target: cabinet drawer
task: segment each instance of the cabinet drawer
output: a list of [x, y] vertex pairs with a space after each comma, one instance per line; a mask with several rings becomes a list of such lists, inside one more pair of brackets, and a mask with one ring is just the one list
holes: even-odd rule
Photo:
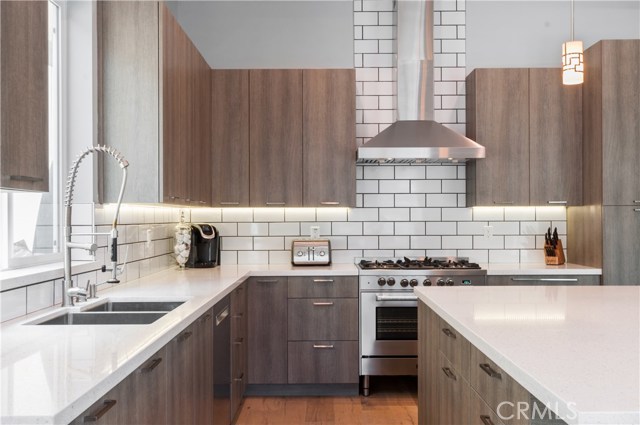
[[[529, 395], [526, 390], [485, 355], [476, 348], [471, 345], [470, 383], [473, 388], [493, 411], [497, 411], [499, 405], [504, 402], [508, 402], [508, 406], [518, 406], [518, 403], [529, 403]], [[505, 424], [512, 425], [528, 424], [528, 420], [523, 415], [519, 418], [514, 415], [513, 419], [503, 421]], [[505, 417], [511, 416], [511, 411], [503, 406], [501, 412]]]
[[557, 285], [600, 285], [600, 275], [515, 275], [511, 276], [507, 275], [493, 275], [487, 277], [487, 285], [500, 286], [514, 286]]
[[471, 390], [469, 384], [460, 374], [442, 352], [438, 353], [438, 367], [436, 371], [438, 382], [438, 424], [449, 424], [454, 425], [467, 423], [469, 406], [469, 399]]
[[359, 357], [357, 341], [316, 341], [312, 342], [288, 342], [288, 383], [293, 384], [355, 383], [359, 383]]
[[302, 277], [288, 277], [288, 298], [304, 298], [343, 297], [358, 298], [358, 285], [356, 276], [306, 276]]
[[471, 390], [470, 401], [469, 419], [468, 422], [469, 425], [504, 425], [498, 416], [481, 398], [474, 390]]
[[243, 283], [235, 289], [231, 294], [231, 310], [233, 314], [244, 313], [246, 312], [246, 283]]
[[288, 299], [288, 341], [325, 340], [358, 340], [358, 302], [357, 298], [339, 299], [326, 298], [322, 299]]
[[453, 366], [462, 376], [465, 380], [469, 380], [470, 343], [443, 319], [438, 316], [438, 326], [439, 348], [446, 358], [451, 362]]

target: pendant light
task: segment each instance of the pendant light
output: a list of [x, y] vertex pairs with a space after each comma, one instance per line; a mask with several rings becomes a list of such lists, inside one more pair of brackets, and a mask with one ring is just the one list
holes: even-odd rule
[[583, 42], [574, 40], [574, 0], [571, 0], [570, 29], [571, 27], [571, 41], [563, 43], [562, 48], [563, 80], [563, 85], [571, 85], [582, 84], [584, 80], [584, 69], [583, 46]]

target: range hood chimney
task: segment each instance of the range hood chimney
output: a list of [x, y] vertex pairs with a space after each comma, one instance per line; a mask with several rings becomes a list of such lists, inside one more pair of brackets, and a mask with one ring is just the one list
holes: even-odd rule
[[438, 123], [433, 120], [433, 1], [396, 0], [397, 12], [397, 89], [398, 121], [358, 148], [357, 163], [364, 164], [428, 162], [426, 163], [458, 162], [485, 157], [485, 148], [472, 140]]

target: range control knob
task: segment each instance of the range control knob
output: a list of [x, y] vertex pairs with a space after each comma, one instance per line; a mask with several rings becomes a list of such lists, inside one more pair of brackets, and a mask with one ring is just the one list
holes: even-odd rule
[[411, 279], [409, 283], [411, 287], [414, 287], [418, 285], [418, 280], [416, 279]]
[[320, 251], [319, 253], [319, 257], [320, 256], [322, 257], [326, 255], [324, 251]]
[[432, 284], [431, 280], [427, 278], [423, 282], [423, 286], [431, 286]]
[[378, 285], [380, 286], [384, 286], [386, 283], [386, 279], [382, 277], [378, 279]]
[[403, 287], [407, 287], [409, 283], [410, 282], [406, 279], [402, 279], [400, 282], [400, 285]]
[[445, 285], [445, 281], [441, 278], [437, 280], [437, 286], [443, 286]]
[[387, 284], [390, 286], [394, 286], [395, 284], [396, 283], [394, 278], [392, 277], [391, 277], [387, 279]]
[[298, 257], [302, 257], [304, 255], [303, 251], [298, 251], [297, 254]]
[[446, 285], [448, 286], [452, 286], [454, 285], [454, 281], [452, 279], [448, 278], [446, 281]]

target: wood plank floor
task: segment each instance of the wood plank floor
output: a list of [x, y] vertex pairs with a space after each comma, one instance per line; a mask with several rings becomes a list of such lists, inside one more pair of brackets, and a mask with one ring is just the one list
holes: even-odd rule
[[392, 425], [417, 424], [417, 380], [413, 378], [375, 377], [371, 379], [371, 395], [367, 397], [360, 396], [346, 397], [249, 397], [245, 399], [237, 420], [236, 425], [287, 425], [310, 424], [336, 424], [349, 425], [353, 424]]

